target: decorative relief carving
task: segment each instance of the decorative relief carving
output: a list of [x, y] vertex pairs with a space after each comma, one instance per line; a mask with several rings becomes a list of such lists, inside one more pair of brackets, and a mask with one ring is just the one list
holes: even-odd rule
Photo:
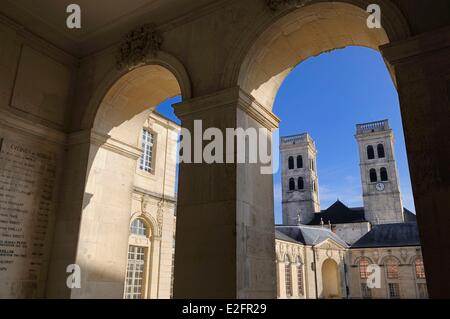
[[297, 8], [305, 6], [307, 4], [313, 0], [266, 0], [267, 5], [274, 11], [278, 10], [281, 8], [295, 7]]
[[125, 35], [123, 42], [120, 47], [117, 56], [117, 65], [118, 69], [126, 68], [130, 70], [142, 64], [145, 64], [148, 59], [156, 56], [161, 47], [164, 39], [154, 24], [145, 24], [134, 29]]
[[162, 234], [163, 223], [164, 211], [164, 201], [162, 200], [158, 202], [157, 219], [157, 225], [159, 233]]

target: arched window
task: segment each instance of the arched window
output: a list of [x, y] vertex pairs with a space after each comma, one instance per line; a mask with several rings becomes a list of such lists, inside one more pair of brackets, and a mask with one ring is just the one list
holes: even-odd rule
[[388, 177], [387, 170], [385, 167], [382, 167], [380, 170], [380, 177], [381, 181], [388, 181]]
[[297, 168], [303, 168], [303, 159], [301, 155], [298, 155], [297, 158]]
[[[144, 278], [147, 276], [146, 271], [146, 266], [149, 250], [150, 252], [150, 241], [144, 241], [135, 237], [129, 236], [127, 269], [124, 288], [124, 299], [138, 299], [145, 298], [145, 290], [146, 290]], [[150, 232], [146, 223], [142, 219], [138, 218], [133, 220], [130, 227], [130, 232], [132, 235], [136, 235], [140, 237], [150, 237]]]
[[425, 279], [425, 272], [424, 268], [423, 259], [419, 257], [415, 259], [415, 268], [416, 278], [419, 279]]
[[285, 257], [285, 280], [286, 296], [288, 297], [292, 296], [292, 282], [291, 265], [290, 261], [287, 255]]
[[294, 178], [290, 178], [289, 181], [289, 190], [291, 191], [295, 190], [295, 182]]
[[142, 219], [138, 218], [134, 220], [133, 221], [131, 224], [131, 229], [130, 227], [131, 234], [142, 236], [147, 236], [147, 228], [145, 223]]
[[375, 169], [370, 169], [369, 173], [370, 177], [370, 182], [377, 182], [377, 173]]
[[367, 146], [367, 158], [370, 160], [375, 158], [375, 156], [374, 149], [372, 145], [368, 145], [370, 146]]
[[300, 296], [304, 295], [303, 275], [303, 266], [301, 262], [300, 258], [297, 258], [297, 281], [298, 295]]
[[288, 159], [288, 168], [290, 169], [294, 169], [294, 159], [291, 155]]
[[298, 180], [298, 188], [299, 190], [303, 190], [304, 188], [304, 179], [301, 177], [299, 177]]
[[388, 279], [398, 279], [399, 273], [399, 263], [397, 259], [390, 257], [392, 258], [388, 258], [386, 262], [386, 274]]
[[369, 262], [368, 258], [364, 257], [361, 257], [359, 261], [359, 268], [360, 278], [363, 279], [367, 279], [369, 274], [367, 271], [368, 265], [369, 267]]
[[385, 156], [385, 152], [383, 144], [378, 144], [377, 147], [378, 158], [384, 158]]

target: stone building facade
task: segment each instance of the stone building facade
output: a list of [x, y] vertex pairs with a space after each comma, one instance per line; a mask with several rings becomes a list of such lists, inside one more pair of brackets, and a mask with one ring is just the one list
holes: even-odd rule
[[316, 201], [318, 197], [317, 173], [314, 165], [309, 166], [306, 174], [308, 182], [306, 187], [301, 179], [305, 176], [301, 163], [297, 167], [294, 160], [305, 156], [305, 149], [314, 149], [313, 156], [308, 156], [314, 163], [316, 151], [312, 138], [307, 134], [303, 134], [281, 138], [280, 149], [282, 161], [283, 225], [276, 225], [277, 278], [278, 298], [427, 298], [428, 294], [427, 289], [419, 236], [415, 215], [403, 207], [394, 153], [393, 133], [387, 120], [360, 124], [355, 127], [360, 157], [361, 178], [364, 207], [356, 207], [350, 208], [338, 200], [328, 208], [320, 211]]

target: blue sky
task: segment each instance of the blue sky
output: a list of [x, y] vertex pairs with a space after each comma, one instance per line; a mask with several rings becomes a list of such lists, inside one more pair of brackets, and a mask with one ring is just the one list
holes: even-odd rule
[[[360, 47], [348, 47], [311, 58], [298, 65], [285, 80], [277, 95], [273, 111], [280, 119], [280, 136], [308, 132], [315, 141], [318, 152], [317, 163], [321, 208], [325, 209], [339, 198], [343, 202], [349, 206], [362, 206], [362, 193], [359, 168], [359, 157], [356, 141], [354, 137], [356, 124], [384, 119], [388, 119], [395, 136], [395, 153], [400, 180], [404, 206], [415, 212], [410, 181], [398, 96], [395, 88], [380, 53], [371, 49]], [[274, 177], [275, 218], [277, 223], [281, 223], [281, 196], [280, 171]], [[171, 104], [181, 99], [177, 97], [166, 101], [157, 108], [159, 112], [179, 122], [174, 115]]]

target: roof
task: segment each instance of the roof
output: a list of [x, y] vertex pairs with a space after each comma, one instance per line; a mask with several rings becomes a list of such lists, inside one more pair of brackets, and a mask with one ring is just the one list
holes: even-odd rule
[[[315, 213], [313, 219], [307, 225], [320, 225], [323, 219], [324, 224], [328, 224], [329, 222], [332, 224], [340, 224], [355, 223], [368, 222], [365, 218], [364, 211], [364, 207], [359, 207], [349, 208], [339, 200], [338, 200], [327, 209], [323, 210], [319, 213]], [[404, 214], [405, 222], [416, 222], [416, 215], [404, 207]]]
[[325, 240], [330, 239], [342, 246], [347, 248], [348, 244], [335, 234], [327, 228], [307, 226], [302, 225], [298, 226], [275, 225], [275, 235], [276, 239], [288, 241], [313, 246], [319, 244]]
[[385, 224], [375, 225], [371, 230], [351, 246], [351, 248], [363, 248], [386, 247], [416, 246], [420, 246], [420, 241], [417, 223], [413, 222], [405, 222], [407, 223]]
[[320, 225], [322, 219], [325, 224], [329, 223], [333, 224], [353, 223], [366, 222], [364, 215], [364, 208], [360, 207], [356, 208], [350, 208], [338, 200], [327, 209], [315, 214], [311, 222], [307, 223], [310, 225]]
[[414, 222], [418, 221], [416, 219], [416, 215], [410, 211], [408, 209], [404, 208], [404, 218], [405, 222]]

